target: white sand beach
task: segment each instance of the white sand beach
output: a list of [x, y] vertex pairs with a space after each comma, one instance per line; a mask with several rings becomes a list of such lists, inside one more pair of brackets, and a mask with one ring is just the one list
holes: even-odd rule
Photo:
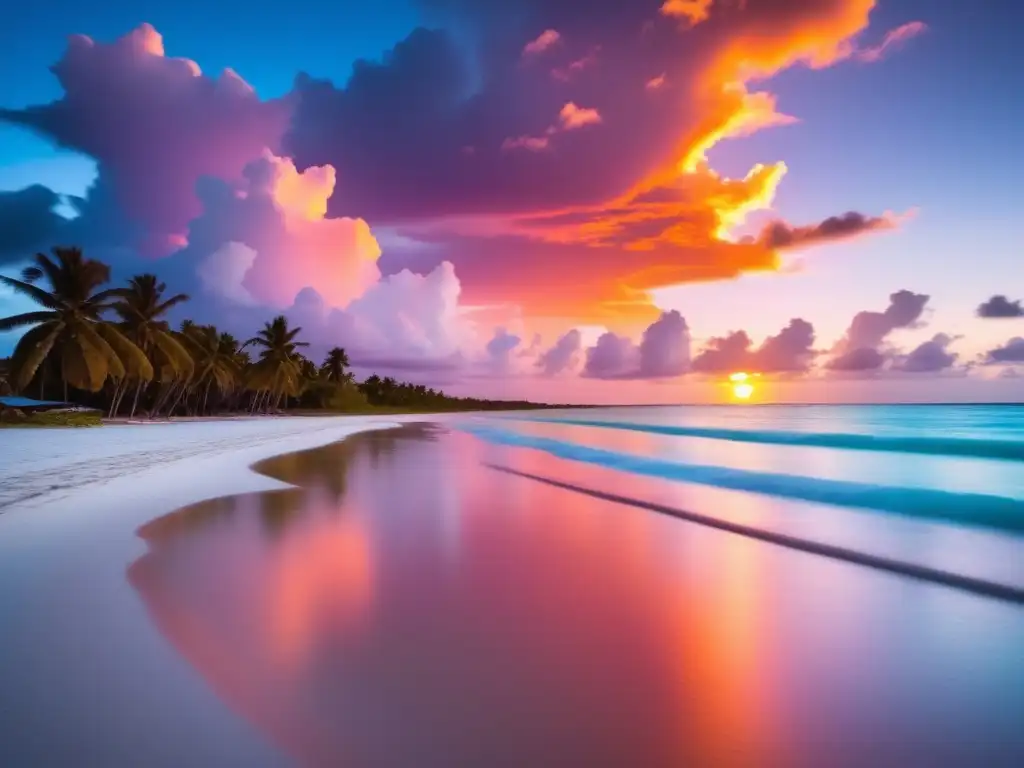
[[[431, 417], [415, 416], [260, 419], [192, 422], [150, 426], [116, 425], [90, 429], [9, 429], [0, 434], [0, 629], [0, 699], [4, 736], [0, 743], [0, 765], [85, 765], [78, 756], [89, 755], [89, 765], [283, 765], [286, 761], [249, 726], [227, 710], [150, 623], [143, 605], [124, 577], [126, 566], [147, 549], [135, 530], [147, 521], [191, 503], [231, 494], [282, 487], [280, 483], [247, 469], [255, 462], [271, 456], [324, 445], [358, 432]], [[154, 734], [160, 734], [160, 754], [152, 754]], [[60, 723], [58, 733], [48, 730], [46, 722]], [[174, 682], [152, 689], [154, 679]]]

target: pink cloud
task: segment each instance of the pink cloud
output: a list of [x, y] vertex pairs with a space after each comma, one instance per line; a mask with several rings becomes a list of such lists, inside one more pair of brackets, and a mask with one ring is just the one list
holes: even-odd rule
[[46, 105], [0, 113], [0, 117], [46, 133], [58, 144], [92, 155], [112, 186], [117, 201], [129, 219], [145, 229], [144, 242], [135, 244], [153, 255], [164, 255], [184, 244], [188, 222], [201, 212], [194, 190], [197, 180], [207, 175], [236, 181], [247, 163], [267, 148], [278, 150], [292, 114], [292, 98], [262, 101], [237, 73], [225, 69], [216, 79], [203, 74], [192, 60], [166, 57], [161, 36], [151, 25], [144, 24], [110, 44], [98, 43], [83, 35], [70, 36], [64, 57], [52, 68], [65, 92], [63, 98]]
[[548, 148], [550, 142], [548, 136], [536, 136], [538, 137], [524, 135], [518, 137], [505, 139], [502, 145], [502, 150], [506, 151], [518, 149], [524, 149], [532, 151], [540, 151]]
[[523, 55], [527, 56], [540, 54], [549, 49], [560, 41], [561, 37], [560, 33], [556, 30], [552, 29], [545, 29], [538, 37], [526, 44], [523, 50]]
[[329, 307], [344, 307], [374, 285], [381, 276], [376, 263], [381, 251], [365, 220], [349, 218], [326, 218], [327, 201], [335, 187], [335, 171], [330, 166], [312, 167], [299, 174], [291, 160], [268, 153], [246, 166], [242, 183], [231, 185], [210, 179], [203, 188], [204, 213], [190, 226], [190, 251], [199, 264], [198, 271], [207, 286], [227, 298], [250, 297], [253, 302], [278, 308], [288, 307], [303, 288], [314, 287]]
[[567, 66], [556, 68], [552, 71], [552, 77], [563, 82], [567, 82], [580, 73], [596, 65], [600, 48], [599, 46], [593, 49], [585, 55], [572, 61]]
[[303, 336], [313, 343], [314, 353], [339, 344], [346, 348], [354, 364], [366, 369], [395, 370], [409, 369], [428, 370], [459, 370], [480, 339], [473, 324], [467, 322], [459, 303], [460, 285], [451, 264], [443, 263], [425, 275], [404, 271], [380, 279], [342, 309], [328, 307], [315, 288], [304, 288], [284, 314], [303, 328]]
[[645, 88], [648, 90], [657, 90], [663, 87], [667, 81], [667, 75], [663, 73], [648, 80], [645, 84]]
[[927, 25], [919, 21], [914, 21], [902, 25], [891, 30], [887, 33], [879, 45], [858, 50], [856, 55], [859, 60], [870, 63], [878, 62], [885, 57], [890, 50], [901, 45], [910, 39], [918, 36], [927, 30]]

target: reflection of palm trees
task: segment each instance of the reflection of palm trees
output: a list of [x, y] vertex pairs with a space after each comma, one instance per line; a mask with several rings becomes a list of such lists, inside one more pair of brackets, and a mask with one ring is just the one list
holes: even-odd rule
[[310, 496], [319, 493], [328, 495], [337, 512], [344, 512], [351, 471], [364, 459], [375, 469], [382, 460], [398, 454], [409, 443], [436, 439], [437, 428], [423, 424], [410, 424], [397, 428], [356, 434], [344, 440], [315, 449], [288, 454], [258, 462], [253, 469], [259, 473], [298, 487], [293, 489], [271, 491], [258, 494], [245, 494], [202, 502], [153, 521], [140, 529], [140, 535], [147, 540], [160, 541], [185, 533], [198, 532], [243, 510], [250, 499], [256, 503], [262, 527], [270, 539], [276, 539], [283, 535], [290, 525], [302, 519]]
[[258, 495], [260, 522], [268, 538], [275, 539], [283, 535], [290, 523], [301, 518], [304, 510], [303, 500], [305, 493], [301, 490], [270, 491]]
[[138, 532], [142, 538], [151, 541], [165, 541], [178, 535], [200, 531], [215, 523], [230, 519], [241, 506], [245, 496], [228, 496], [204, 501], [155, 519], [140, 528]]

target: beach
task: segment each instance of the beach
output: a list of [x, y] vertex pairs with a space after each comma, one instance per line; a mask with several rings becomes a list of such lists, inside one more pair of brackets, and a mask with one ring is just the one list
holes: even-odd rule
[[[3, 458], [0, 485], [9, 500], [0, 513], [0, 764], [21, 765], [711, 765], [1020, 764], [1019, 712], [1024, 708], [1024, 611], [1019, 603], [782, 546], [705, 523], [716, 521], [1018, 587], [1022, 578], [1019, 537], [1000, 530], [881, 510], [846, 507], [714, 485], [710, 476], [692, 475], [684, 482], [637, 471], [637, 459], [713, 462], [761, 479], [792, 460], [826, 483], [878, 473], [875, 455], [792, 453], [803, 449], [743, 442], [718, 455], [698, 439], [535, 421], [526, 414], [460, 416], [286, 419], [32, 432], [32, 439]], [[937, 471], [928, 488], [948, 503], [982, 489], [1013, 502], [1018, 493], [1012, 465], [969, 465], [957, 474], [943, 458], [904, 456], [885, 481], [909, 484]], [[651, 511], [658, 506], [692, 515], [687, 519]]]
[[266, 746], [254, 730], [232, 714], [182, 664], [151, 625], [125, 577], [125, 567], [146, 550], [135, 530], [149, 520], [196, 501], [234, 493], [282, 488], [282, 484], [247, 468], [265, 457], [334, 442], [361, 430], [393, 426], [405, 417], [308, 418], [304, 417], [113, 426], [90, 429], [7, 429], [0, 437], [0, 652], [0, 733], [0, 765], [30, 765], [286, 765], [290, 762]]

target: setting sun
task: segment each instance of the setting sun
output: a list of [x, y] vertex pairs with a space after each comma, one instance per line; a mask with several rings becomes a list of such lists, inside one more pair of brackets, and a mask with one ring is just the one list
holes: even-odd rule
[[754, 391], [754, 386], [750, 381], [751, 375], [744, 372], [738, 372], [730, 375], [729, 379], [732, 384], [732, 393], [735, 398], [741, 400], [746, 400], [750, 398]]

